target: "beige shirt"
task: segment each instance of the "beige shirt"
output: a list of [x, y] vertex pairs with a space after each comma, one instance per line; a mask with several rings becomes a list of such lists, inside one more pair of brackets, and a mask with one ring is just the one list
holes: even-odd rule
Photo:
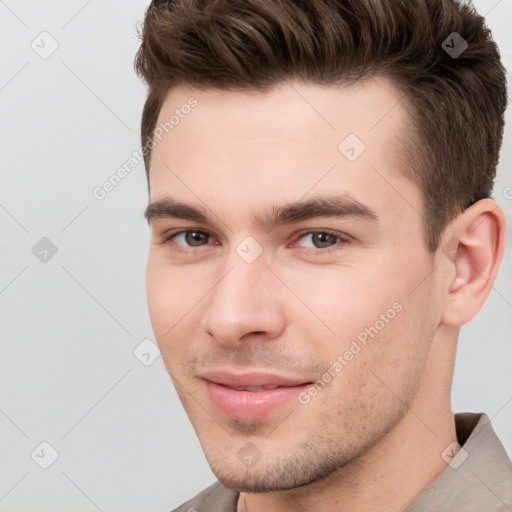
[[[488, 416], [482, 413], [460, 413], [455, 415], [456, 430], [458, 441], [463, 449], [452, 458], [450, 449], [445, 455], [447, 466], [428, 488], [419, 495], [407, 508], [407, 512], [512, 512], [512, 464], [503, 446], [493, 430]], [[200, 492], [196, 497], [177, 508], [172, 512], [236, 512], [237, 507], [238, 493], [224, 487], [219, 481]]]

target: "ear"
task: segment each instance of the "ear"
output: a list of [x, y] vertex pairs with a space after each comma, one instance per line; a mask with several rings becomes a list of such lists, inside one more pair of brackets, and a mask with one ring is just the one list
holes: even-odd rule
[[444, 268], [443, 310], [441, 320], [442, 324], [453, 327], [460, 327], [474, 318], [485, 302], [495, 281], [505, 250], [506, 227], [503, 209], [493, 199], [482, 199], [465, 210], [451, 223], [445, 231], [439, 254], [440, 263]]

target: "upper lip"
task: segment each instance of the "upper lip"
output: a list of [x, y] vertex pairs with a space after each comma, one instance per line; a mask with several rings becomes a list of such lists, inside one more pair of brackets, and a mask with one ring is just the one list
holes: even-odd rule
[[302, 378], [294, 378], [273, 374], [261, 372], [248, 372], [239, 374], [220, 370], [212, 371], [214, 370], [201, 373], [200, 377], [214, 383], [230, 387], [259, 387], [264, 386], [287, 387], [302, 385], [309, 383]]

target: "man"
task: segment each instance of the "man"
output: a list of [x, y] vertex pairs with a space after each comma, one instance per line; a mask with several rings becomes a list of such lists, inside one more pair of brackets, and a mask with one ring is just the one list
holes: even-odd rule
[[135, 68], [150, 86], [141, 122], [150, 197], [146, 215], [153, 231], [147, 271], [148, 304], [153, 327], [163, 359], [218, 482], [176, 510], [220, 512], [309, 511], [512, 511], [512, 466], [486, 414], [452, 414], [450, 392], [459, 329], [476, 315], [488, 296], [505, 251], [505, 224], [503, 210], [490, 198], [502, 138], [506, 93], [504, 70], [484, 20], [469, 7], [446, 0], [280, 0], [155, 1], [147, 10]]

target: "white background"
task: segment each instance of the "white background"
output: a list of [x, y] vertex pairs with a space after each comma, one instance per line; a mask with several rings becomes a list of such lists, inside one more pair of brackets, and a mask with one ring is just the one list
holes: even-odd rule
[[[93, 198], [92, 190], [106, 181], [139, 147], [139, 123], [146, 90], [133, 71], [133, 58], [137, 48], [136, 24], [143, 18], [146, 0], [41, 2], [8, 0], [0, 2], [2, 63], [0, 72], [1, 128], [0, 166], [1, 172], [0, 204], [1, 242], [0, 303], [2, 309], [0, 375], [0, 512], [116, 512], [167, 511], [189, 498], [214, 480], [193, 430], [184, 413], [160, 358], [146, 368], [132, 353], [144, 338], [154, 339], [147, 311], [144, 283], [149, 231], [142, 214], [147, 201], [147, 184], [142, 162], [102, 201]], [[486, 411], [508, 451], [512, 454], [512, 259], [509, 245], [504, 265], [489, 299], [479, 316], [462, 330], [453, 391], [454, 411]], [[508, 70], [512, 69], [512, 0], [480, 0], [475, 3], [490, 25]], [[510, 111], [494, 198], [506, 209], [510, 235], [512, 200], [505, 199], [504, 190], [512, 185], [512, 121]], [[43, 440], [51, 444], [60, 456], [48, 469], [42, 469], [30, 456]], [[48, 237], [59, 251], [44, 264], [31, 251], [41, 237]], [[59, 45], [55, 52], [44, 60], [31, 47], [32, 40], [48, 52], [53, 41], [39, 34], [46, 30]], [[50, 456], [50, 449], [39, 448], [40, 461]]]

